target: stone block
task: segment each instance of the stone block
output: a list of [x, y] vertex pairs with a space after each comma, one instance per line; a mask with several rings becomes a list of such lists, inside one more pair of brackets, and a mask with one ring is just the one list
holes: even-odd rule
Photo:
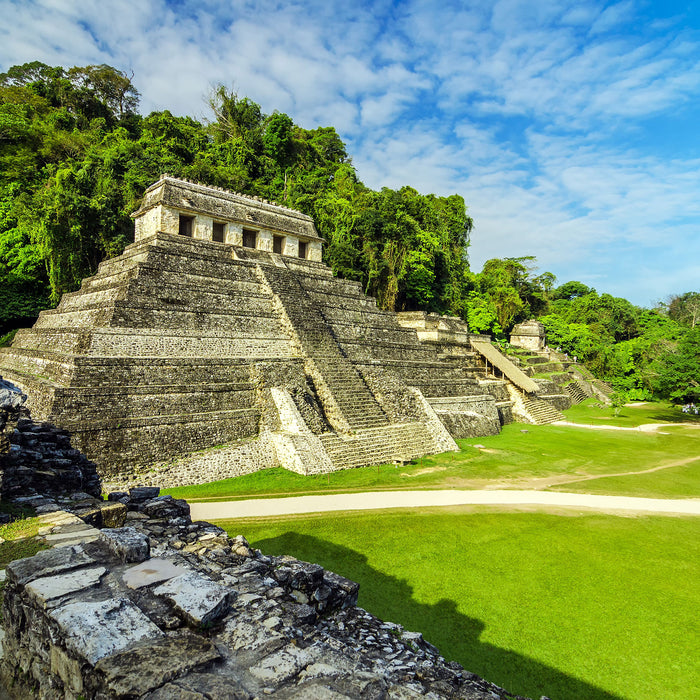
[[142, 700], [253, 700], [253, 695], [244, 689], [235, 678], [212, 673], [200, 672], [193, 672], [148, 694]]
[[136, 487], [129, 490], [129, 496], [132, 502], [137, 503], [143, 502], [158, 497], [160, 492], [160, 487]]
[[129, 649], [119, 651], [98, 661], [95, 669], [104, 675], [105, 686], [118, 697], [138, 697], [195, 669], [204, 669], [221, 658], [211, 641], [187, 630], [180, 630], [176, 632], [140, 643]]
[[51, 644], [50, 653], [50, 664], [51, 672], [60, 677], [63, 682], [69, 690], [76, 694], [82, 693], [83, 689], [83, 681], [81, 673], [81, 664], [75, 659], [67, 655], [63, 649]]
[[112, 528], [123, 526], [126, 519], [127, 511], [126, 505], [116, 502], [98, 502], [82, 507], [74, 507], [73, 512], [81, 518], [84, 522], [97, 528], [107, 527]]
[[190, 571], [186, 567], [175, 563], [172, 559], [153, 558], [148, 560], [127, 569], [122, 575], [122, 580], [129, 588], [136, 589], [160, 583], [181, 575]]
[[154, 595], [162, 597], [169, 601], [173, 606], [176, 613], [182, 617], [187, 623], [197, 626], [207, 626], [217, 621], [228, 612], [230, 599], [233, 595], [229, 589], [196, 572], [189, 572], [173, 578], [153, 590]]
[[190, 515], [190, 505], [183, 499], [175, 499], [169, 495], [164, 495], [145, 502], [139, 506], [139, 510], [152, 519], [170, 519]]
[[81, 568], [57, 575], [35, 579], [26, 585], [26, 591], [32, 601], [40, 607], [53, 607], [58, 604], [61, 598], [70, 594], [74, 594], [99, 584], [102, 577], [107, 571], [106, 567], [98, 566]]
[[320, 650], [312, 647], [305, 649], [292, 645], [288, 645], [284, 648], [272, 653], [250, 668], [250, 673], [256, 678], [267, 685], [278, 686], [297, 674], [304, 668], [315, 661], [320, 655]]
[[99, 538], [108, 548], [108, 549], [124, 563], [137, 562], [142, 562], [150, 558], [150, 544], [147, 536], [133, 527], [125, 527], [121, 528], [100, 530]]
[[87, 554], [81, 545], [74, 545], [67, 547], [42, 551], [31, 557], [10, 562], [6, 568], [8, 580], [19, 585], [24, 585], [38, 578], [54, 575], [95, 564], [95, 560]]
[[60, 626], [66, 645], [70, 651], [94, 665], [101, 659], [123, 650], [141, 640], [161, 638], [163, 634], [135, 605], [125, 598], [119, 598], [96, 602], [81, 602], [71, 603], [51, 611], [49, 616]]

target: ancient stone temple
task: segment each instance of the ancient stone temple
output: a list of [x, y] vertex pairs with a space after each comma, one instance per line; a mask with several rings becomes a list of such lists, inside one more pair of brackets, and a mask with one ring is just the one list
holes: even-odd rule
[[543, 324], [535, 319], [530, 320], [517, 324], [513, 328], [510, 335], [510, 341], [511, 345], [533, 351], [538, 352], [545, 348], [545, 329]]
[[43, 312], [33, 328], [18, 332], [11, 347], [0, 349], [0, 373], [26, 391], [33, 416], [69, 430], [74, 444], [99, 465], [104, 476], [129, 474], [135, 468], [201, 449], [227, 444], [224, 460], [211, 451], [210, 463], [219, 465], [200, 480], [219, 478], [280, 464], [301, 474], [403, 460], [456, 448], [453, 437], [497, 432], [509, 404], [503, 388], [479, 378], [473, 363], [467, 362], [456, 338], [467, 330], [464, 324], [449, 337], [419, 340], [415, 319], [399, 322], [396, 314], [378, 309], [374, 299], [365, 296], [359, 283], [335, 278], [321, 259], [322, 243], [309, 216], [268, 202], [163, 175], [147, 192], [136, 214], [136, 239], [121, 256], [102, 262], [96, 275], [84, 280], [80, 290], [63, 296], [57, 309]]

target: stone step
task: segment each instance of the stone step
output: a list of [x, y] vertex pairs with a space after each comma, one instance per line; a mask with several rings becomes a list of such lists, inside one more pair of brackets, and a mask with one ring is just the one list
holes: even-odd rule
[[432, 449], [432, 440], [423, 424], [410, 423], [412, 424], [395, 424], [383, 428], [364, 431], [358, 431], [355, 435], [342, 437], [331, 434], [319, 436], [335, 468], [346, 468], [369, 464], [378, 464], [396, 461], [406, 461], [423, 455]]
[[544, 400], [533, 397], [524, 397], [523, 404], [527, 412], [536, 424], [542, 425], [565, 419], [564, 415], [550, 404]]

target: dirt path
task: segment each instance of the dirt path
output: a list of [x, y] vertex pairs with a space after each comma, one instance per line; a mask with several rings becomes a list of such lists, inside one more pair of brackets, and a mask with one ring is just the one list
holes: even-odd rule
[[[603, 430], [632, 431], [637, 432], [656, 432], [661, 428], [673, 427], [676, 425], [684, 425], [686, 424], [658, 423], [642, 424], [638, 426], [628, 427], [599, 424], [587, 424], [561, 420], [553, 422], [552, 425], [561, 426], [575, 427], [588, 429]], [[691, 427], [700, 427], [696, 426], [691, 425]]]
[[217, 520], [232, 518], [259, 517], [336, 511], [470, 505], [483, 505], [565, 507], [592, 509], [606, 512], [627, 511], [653, 513], [700, 515], [700, 499], [664, 499], [516, 490], [441, 490], [437, 491], [389, 491], [326, 495], [204, 503], [191, 503], [192, 519]]
[[[700, 460], [700, 455], [694, 457], [678, 460], [654, 467], [642, 470], [616, 473], [592, 474], [565, 474], [541, 477], [537, 477], [509, 480], [500, 480], [494, 483], [493, 488], [500, 489], [506, 489], [512, 487], [523, 489], [545, 489], [550, 487], [589, 481], [611, 477], [618, 477], [633, 476], [656, 472], [675, 467], [684, 466]], [[477, 484], [486, 490], [490, 489], [487, 483]], [[465, 482], [462, 486], [468, 486]]]

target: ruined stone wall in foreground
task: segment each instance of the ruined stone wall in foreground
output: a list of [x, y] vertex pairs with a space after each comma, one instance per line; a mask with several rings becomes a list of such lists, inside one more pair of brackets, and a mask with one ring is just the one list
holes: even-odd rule
[[109, 700], [114, 699], [181, 700], [277, 698], [305, 700], [460, 698], [464, 700], [512, 700], [516, 697], [464, 670], [458, 663], [448, 662], [418, 633], [407, 632], [399, 625], [383, 621], [356, 606], [359, 585], [320, 567], [285, 556], [267, 556], [251, 548], [242, 536], [231, 538], [215, 525], [191, 522], [187, 503], [158, 495], [158, 489], [143, 488], [112, 496], [112, 506], [120, 505], [125, 527], [101, 529], [93, 541], [48, 550], [8, 565], [3, 610], [4, 638], [0, 677], [13, 698]]

